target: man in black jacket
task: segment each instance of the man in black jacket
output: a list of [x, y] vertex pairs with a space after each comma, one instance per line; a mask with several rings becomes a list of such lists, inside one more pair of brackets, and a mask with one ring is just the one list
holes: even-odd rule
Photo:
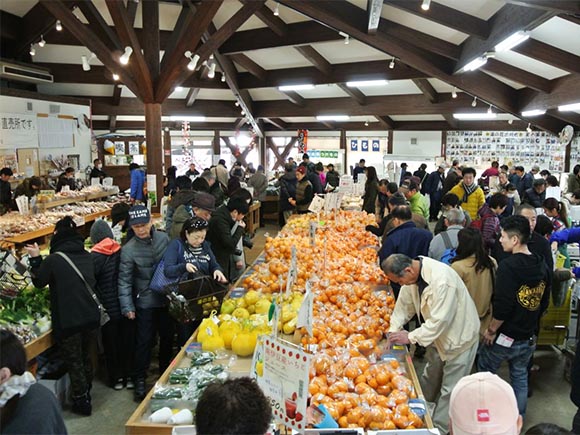
[[0, 214], [10, 211], [12, 207], [12, 196], [11, 187], [9, 181], [10, 177], [13, 175], [13, 171], [9, 167], [5, 167], [0, 170]]
[[496, 281], [493, 297], [493, 318], [483, 337], [484, 345], [481, 349], [477, 363], [479, 371], [488, 371], [495, 374], [503, 361], [510, 361], [510, 376], [517, 401], [520, 415], [525, 416], [528, 394], [528, 366], [536, 346], [536, 336], [539, 319], [548, 307], [551, 282], [551, 273], [542, 257], [530, 251], [527, 244], [532, 232], [528, 220], [522, 216], [513, 216], [503, 219], [500, 242], [504, 250], [511, 255], [500, 263], [496, 275]]
[[[243, 219], [249, 211], [249, 206], [247, 202], [241, 198], [233, 198], [226, 204], [221, 206], [213, 213], [209, 222], [209, 226], [206, 239], [210, 242], [217, 261], [223, 270], [226, 277], [229, 281], [237, 274], [233, 256], [236, 252], [236, 247], [245, 230], [246, 225]], [[237, 221], [238, 226], [232, 235], [232, 229]]]
[[441, 207], [441, 202], [443, 189], [444, 179], [445, 165], [439, 165], [436, 171], [433, 171], [427, 178], [423, 184], [424, 193], [429, 194], [430, 200], [430, 214], [429, 221], [437, 221], [439, 212]]
[[107, 175], [102, 169], [103, 165], [100, 159], [95, 159], [93, 163], [94, 163], [94, 166], [90, 174], [90, 178], [99, 178], [99, 181], [102, 181], [105, 177], [106, 179]]
[[531, 205], [535, 208], [541, 208], [546, 197], [546, 180], [541, 178], [533, 180], [533, 186], [525, 191], [522, 200], [523, 203], [527, 203]]

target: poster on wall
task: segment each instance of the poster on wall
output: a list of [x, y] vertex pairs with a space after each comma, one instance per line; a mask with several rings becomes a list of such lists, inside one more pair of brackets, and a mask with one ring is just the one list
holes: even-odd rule
[[368, 140], [364, 139], [365, 140], [361, 140], [361, 151], [366, 152], [370, 151], [369, 150], [369, 144]]
[[358, 151], [358, 139], [352, 139], [350, 143], [351, 152], [352, 151]]
[[140, 154], [140, 145], [138, 141], [129, 141], [129, 154], [132, 155], [136, 155]]
[[379, 152], [380, 150], [380, 141], [377, 139], [373, 140], [372, 141], [372, 151], [375, 152]]
[[13, 149], [23, 146], [34, 146], [38, 143], [37, 130], [37, 119], [35, 115], [20, 114], [0, 112], [0, 148], [9, 148]]
[[308, 146], [307, 148], [308, 136], [308, 130], [302, 129], [298, 130], [297, 134], [298, 140], [298, 151], [299, 153], [303, 153], [307, 152]]
[[147, 190], [147, 198], [148, 200], [147, 205], [150, 210], [152, 206], [153, 207], [157, 206], [157, 193], [156, 174], [147, 174], [146, 182]]
[[125, 142], [115, 142], [115, 154], [120, 155], [124, 155], [125, 153]]

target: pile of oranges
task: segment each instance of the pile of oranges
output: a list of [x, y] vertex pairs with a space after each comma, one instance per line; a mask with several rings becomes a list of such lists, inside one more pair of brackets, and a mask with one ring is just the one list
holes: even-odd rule
[[363, 228], [367, 225], [375, 223], [374, 217], [363, 212], [341, 211], [320, 216], [314, 241], [309, 236], [311, 223], [319, 218], [315, 214], [301, 215], [291, 220], [275, 238], [268, 237], [265, 246], [265, 262], [255, 266], [253, 272], [241, 282], [244, 287], [264, 293], [275, 293], [286, 288], [286, 279], [291, 262], [293, 246], [296, 251], [297, 274], [292, 291], [304, 291], [307, 280], [314, 280], [312, 290], [314, 294], [312, 336], [304, 328], [298, 331], [303, 346], [314, 353], [310, 370], [309, 392], [311, 404], [323, 404], [341, 428], [361, 428], [375, 430], [423, 428], [423, 420], [409, 408], [409, 400], [417, 397], [412, 381], [405, 374], [405, 370], [396, 359], [381, 362], [382, 351], [378, 345], [389, 328], [396, 299], [386, 290], [387, 279], [377, 263], [378, 239]]

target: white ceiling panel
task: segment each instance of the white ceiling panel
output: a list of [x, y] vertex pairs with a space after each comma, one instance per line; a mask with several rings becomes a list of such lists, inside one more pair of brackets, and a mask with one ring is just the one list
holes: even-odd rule
[[416, 94], [421, 94], [421, 92], [414, 83], [410, 80], [396, 80], [394, 81], [390, 81], [387, 85], [383, 86], [371, 87], [364, 87], [359, 89], [367, 96], [376, 96], [393, 95]]
[[121, 96], [123, 98], [136, 98], [135, 94], [125, 86], [122, 87]]
[[20, 17], [24, 16], [37, 2], [37, 0], [0, 0], [0, 10], [7, 12]]
[[545, 43], [574, 54], [580, 57], [580, 26], [564, 19], [558, 17], [554, 17], [536, 28], [531, 33], [532, 38]]
[[[160, 30], [169, 31], [173, 31], [179, 15], [181, 11], [181, 5], [164, 2], [159, 2], [159, 14], [160, 20], [159, 24]], [[141, 2], [138, 6], [136, 15], [135, 20], [135, 28], [142, 28], [142, 7]]]
[[495, 54], [498, 60], [550, 80], [561, 77], [568, 74], [568, 72], [552, 66], [531, 58], [512, 51], [508, 51], [506, 52], [502, 52]]
[[[279, 18], [283, 20], [285, 23], [290, 24], [300, 22], [309, 21], [309, 18], [286, 7], [280, 4], [279, 9]], [[273, 12], [276, 7], [277, 2], [273, 0], [269, 0], [266, 4]]]
[[38, 92], [53, 95], [66, 95], [73, 96], [78, 95], [83, 96], [106, 97], [111, 97], [113, 94], [113, 85], [83, 84], [61, 83], [54, 83], [50, 84], [38, 84]]
[[200, 89], [200, 91], [197, 98], [200, 100], [226, 100], [235, 101], [236, 97], [230, 89]]
[[317, 85], [312, 89], [295, 91], [303, 97], [307, 99], [322, 98], [336, 98], [345, 97], [348, 95], [337, 86], [333, 84], [326, 85]]
[[250, 95], [253, 101], [266, 101], [279, 100], [283, 100], [288, 99], [276, 89], [274, 88], [257, 88], [255, 89], [249, 89]]
[[[225, 1], [220, 8], [214, 18], [213, 21], [217, 29], [224, 25], [237, 11], [241, 9], [243, 5], [239, 2], [235, 1]], [[249, 30], [259, 28], [266, 27], [266, 25], [254, 15], [247, 20], [237, 31]]]
[[[451, 93], [453, 90], [454, 86], [447, 84], [447, 83], [440, 80], [439, 79], [429, 78], [428, 80], [429, 82], [438, 93]], [[459, 93], [461, 91], [458, 89], [455, 90]]]
[[92, 121], [105, 121], [109, 120], [109, 116], [107, 115], [92, 115], [91, 117]]
[[486, 71], [482, 71], [485, 73], [492, 77], [493, 77], [502, 82], [513, 88], [518, 90], [526, 87], [526, 86], [508, 79], [494, 73], [493, 73]]
[[446, 119], [441, 115], [393, 115], [389, 117], [394, 121], [443, 121]]
[[[54, 44], [50, 44], [50, 34], [44, 38], [48, 43], [43, 47], [39, 47], [36, 43], [35, 47], [36, 51], [36, 55], [32, 57], [33, 62], [46, 63], [54, 63], [77, 64], [79, 65], [79, 74], [83, 74], [81, 56], [85, 55], [85, 56], [90, 57], [91, 51], [83, 46], [69, 46]], [[97, 58], [93, 58], [90, 62], [91, 65], [103, 65]]]
[[[127, 115], [118, 115], [116, 119], [118, 120], [116, 121], [145, 121], [145, 116], [141, 116], [137, 115], [133, 116]], [[162, 119], [162, 120], [167, 120], [163, 118], [165, 118], [166, 117], [162, 117]]]
[[489, 19], [504, 6], [505, 2], [502, 0], [472, 0], [468, 1], [464, 0], [432, 0], [435, 2], [452, 8], [487, 21]]
[[251, 59], [263, 68], [267, 70], [302, 67], [311, 66], [311, 63], [301, 55], [292, 47], [278, 47], [276, 48], [263, 49], [244, 53]]
[[313, 122], [318, 122], [316, 118], [317, 117], [282, 117], [284, 118], [279, 118], [281, 119], [285, 122], [295, 123], [296, 122], [308, 123]]
[[[380, 51], [366, 45], [354, 39], [350, 38], [350, 42], [348, 45], [344, 43], [344, 40], [334, 41], [312, 44], [313, 47], [326, 59], [332, 64], [349, 63], [390, 59], [391, 57]], [[302, 57], [299, 53], [295, 51], [296, 55]]]

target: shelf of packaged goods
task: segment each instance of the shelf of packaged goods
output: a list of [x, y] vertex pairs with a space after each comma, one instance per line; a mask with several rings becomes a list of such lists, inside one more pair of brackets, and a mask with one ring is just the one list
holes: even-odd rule
[[34, 358], [43, 352], [52, 347], [54, 343], [53, 339], [52, 330], [48, 330], [48, 331], [38, 337], [25, 345], [25, 348], [28, 361], [32, 360]]
[[77, 202], [86, 201], [86, 195], [74, 196], [76, 197], [64, 198], [58, 199], [45, 202], [37, 202], [36, 206], [40, 212], [45, 211], [49, 209], [61, 206], [72, 204]]

